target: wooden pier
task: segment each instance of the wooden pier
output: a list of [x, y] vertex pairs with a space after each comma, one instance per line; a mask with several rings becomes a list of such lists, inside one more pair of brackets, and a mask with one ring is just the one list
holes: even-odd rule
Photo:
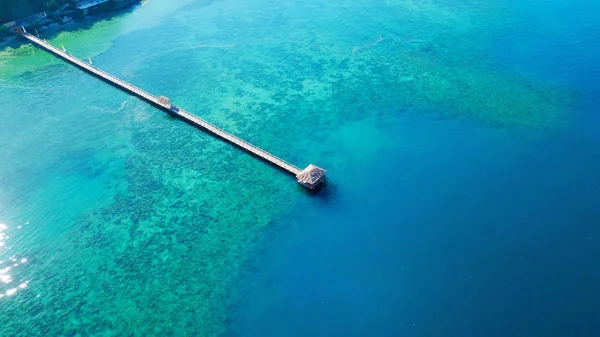
[[311, 164], [303, 170], [227, 132], [201, 118], [173, 105], [169, 99], [163, 96], [155, 96], [131, 84], [105, 72], [84, 61], [66, 53], [66, 51], [55, 47], [43, 40], [28, 33], [23, 29], [20, 34], [35, 45], [116, 87], [138, 97], [186, 122], [199, 128], [214, 136], [218, 137], [296, 177], [298, 182], [311, 190], [315, 189], [326, 180], [325, 174], [325, 170]]

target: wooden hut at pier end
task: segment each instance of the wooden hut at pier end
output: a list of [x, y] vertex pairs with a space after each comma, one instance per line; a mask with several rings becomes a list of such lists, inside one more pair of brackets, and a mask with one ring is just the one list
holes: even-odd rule
[[326, 181], [326, 175], [327, 171], [323, 169], [312, 164], [311, 164], [300, 172], [296, 176], [298, 183], [306, 187], [311, 190], [313, 190], [319, 186], [322, 183]]

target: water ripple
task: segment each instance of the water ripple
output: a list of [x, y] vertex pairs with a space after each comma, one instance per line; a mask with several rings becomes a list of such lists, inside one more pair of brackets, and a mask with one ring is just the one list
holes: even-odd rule
[[0, 299], [5, 299], [25, 290], [29, 286], [30, 280], [19, 278], [18, 275], [23, 273], [22, 271], [29, 261], [28, 257], [22, 255], [18, 253], [13, 252], [13, 247], [9, 244], [14, 234], [19, 236], [20, 232], [30, 223], [26, 221], [25, 225], [19, 225], [11, 231], [8, 225], [0, 223]]

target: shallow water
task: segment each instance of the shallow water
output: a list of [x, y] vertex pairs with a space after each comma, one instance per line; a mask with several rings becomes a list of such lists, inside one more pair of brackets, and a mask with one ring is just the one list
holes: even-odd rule
[[590, 1], [515, 2], [393, 1], [182, 1], [156, 0], [86, 30], [60, 34], [48, 40], [83, 58], [91, 55], [95, 65], [158, 95], [167, 95], [177, 104], [301, 167], [313, 163], [329, 170], [330, 183], [317, 197], [306, 194], [290, 177], [30, 46], [0, 52], [0, 224], [1, 335], [53, 336], [58, 335], [397, 336], [598, 336], [599, 270], [600, 132], [597, 44], [600, 34], [594, 15], [600, 7]]

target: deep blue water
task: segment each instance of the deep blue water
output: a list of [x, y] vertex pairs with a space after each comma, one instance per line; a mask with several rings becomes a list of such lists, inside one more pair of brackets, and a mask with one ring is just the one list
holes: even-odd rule
[[272, 238], [272, 244], [255, 259], [242, 286], [247, 296], [239, 306], [229, 334], [235, 336], [600, 336], [600, 101], [600, 56], [598, 5], [583, 1], [573, 3], [557, 1], [519, 4], [528, 14], [530, 31], [514, 27], [514, 33], [500, 34], [494, 56], [505, 68], [519, 69], [536, 77], [564, 82], [579, 94], [575, 121], [550, 136], [539, 137], [503, 130], [491, 131], [461, 122], [413, 119], [410, 113], [397, 111], [406, 117], [400, 125], [387, 125], [386, 132], [400, 143], [407, 142], [416, 150], [382, 149], [370, 162], [357, 166], [346, 176], [334, 177], [333, 188], [298, 210], [295, 219], [286, 221]]
[[486, 135], [457, 123], [423, 121], [400, 127], [390, 127], [389, 133], [418, 138], [419, 151], [407, 154], [384, 150], [376, 156], [387, 159], [373, 162], [338, 180], [352, 183], [349, 189], [329, 191], [336, 201], [331, 203], [327, 192], [317, 198], [314, 205], [301, 209], [295, 220], [287, 223], [272, 239], [273, 244], [255, 260], [251, 279], [261, 276], [258, 285], [248, 287], [248, 301], [240, 305], [241, 317], [232, 330], [232, 335], [247, 336], [596, 336], [600, 335], [599, 307], [600, 299], [598, 257], [600, 253], [600, 137], [585, 125], [523, 147], [509, 132]]

